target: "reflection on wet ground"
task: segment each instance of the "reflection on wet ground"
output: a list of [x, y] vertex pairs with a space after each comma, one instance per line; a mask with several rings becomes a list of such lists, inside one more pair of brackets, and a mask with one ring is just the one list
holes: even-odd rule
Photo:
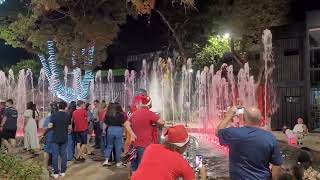
[[223, 179], [228, 178], [229, 174], [228, 161], [228, 156], [226, 150], [223, 149], [215, 144], [207, 143], [204, 141], [200, 140], [199, 143], [199, 149], [197, 150], [197, 154], [202, 155], [204, 158], [203, 162], [206, 167], [207, 172], [209, 179]]

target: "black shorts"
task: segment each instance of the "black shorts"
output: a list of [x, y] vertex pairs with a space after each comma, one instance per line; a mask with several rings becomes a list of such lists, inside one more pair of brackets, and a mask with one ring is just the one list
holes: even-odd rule
[[3, 139], [7, 140], [11, 139], [15, 139], [16, 135], [16, 131], [18, 130], [14, 130], [4, 129], [1, 135]]
[[75, 132], [75, 137], [76, 143], [85, 144], [87, 144], [87, 138], [88, 132], [87, 131], [83, 131], [81, 132]]

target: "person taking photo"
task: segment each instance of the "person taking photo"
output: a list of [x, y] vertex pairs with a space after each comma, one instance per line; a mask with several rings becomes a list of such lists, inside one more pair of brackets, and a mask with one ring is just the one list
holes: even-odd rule
[[[218, 137], [221, 145], [229, 146], [229, 172], [231, 180], [243, 180], [247, 179], [254, 180], [264, 180], [277, 179], [280, 173], [280, 167], [283, 161], [282, 158], [277, 140], [271, 132], [264, 130], [259, 126], [261, 117], [260, 109], [254, 108], [243, 108], [244, 125], [243, 127], [235, 128], [233, 127], [227, 128], [228, 124], [232, 121], [233, 117], [239, 114], [239, 108], [233, 107], [228, 110], [224, 119], [220, 123], [217, 128], [216, 134]], [[270, 171], [270, 163], [272, 167]]]

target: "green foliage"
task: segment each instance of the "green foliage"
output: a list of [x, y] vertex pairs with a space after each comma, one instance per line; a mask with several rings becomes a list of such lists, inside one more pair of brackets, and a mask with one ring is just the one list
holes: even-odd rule
[[28, 49], [27, 45], [23, 43], [28, 39], [31, 34], [32, 36], [31, 30], [36, 20], [36, 16], [25, 16], [21, 14], [19, 14], [13, 22], [4, 24], [0, 26], [0, 38], [5, 40], [7, 44], [9, 44], [13, 46], [14, 47], [19, 47]]
[[[277, 1], [263, 0], [204, 0], [200, 3], [195, 3], [196, 10], [194, 9], [189, 9], [177, 8], [177, 6], [172, 6], [171, 3], [158, 7], [167, 18], [167, 19], [174, 28], [178, 38], [182, 41], [185, 50], [188, 57], [194, 57], [198, 61], [200, 56], [205, 58], [199, 64], [207, 64], [214, 63], [213, 57], [215, 53], [212, 53], [208, 40], [215, 35], [219, 34], [230, 33], [234, 41], [229, 46], [236, 46], [237, 52], [231, 48], [232, 53], [244, 54], [249, 51], [259, 48], [261, 36], [264, 29], [273, 26], [281, 25], [285, 23], [289, 8], [289, 2], [292, 0], [281, 0]], [[174, 38], [171, 33], [169, 36], [169, 43], [171, 48], [178, 49], [175, 43]]]
[[31, 69], [32, 72], [34, 77], [38, 77], [38, 76], [40, 72], [41, 66], [39, 62], [35, 60], [22, 60], [15, 65], [11, 66], [11, 68], [13, 71], [15, 76], [17, 77], [19, 73], [19, 71], [23, 69], [28, 70], [26, 69]]
[[195, 48], [197, 48], [199, 49], [195, 56], [195, 61], [193, 62], [197, 65], [201, 66], [213, 64], [216, 64], [219, 59], [227, 52], [230, 52], [230, 38], [227, 36], [223, 36], [218, 35], [214, 36], [210, 36], [206, 45], [201, 49], [200, 50], [200, 46], [197, 44], [195, 44]]
[[34, 164], [26, 162], [21, 162], [23, 161], [13, 156], [4, 155], [1, 151], [0, 156], [0, 179], [19, 180], [37, 180], [41, 179], [43, 171], [41, 166]]
[[81, 48], [87, 48], [92, 42], [95, 46], [95, 65], [106, 59], [106, 47], [112, 44], [119, 31], [119, 26], [126, 22], [126, 16], [130, 13], [126, 0], [95, 0], [85, 1], [55, 0], [31, 0], [25, 7], [25, 12], [17, 16], [10, 16], [8, 20], [0, 24], [0, 38], [5, 40], [6, 42], [14, 47], [21, 47], [33, 53], [46, 53], [46, 40], [51, 40], [55, 41], [58, 54], [58, 59], [60, 63], [66, 65], [71, 64], [71, 55], [74, 51], [78, 65], [82, 65], [84, 60], [81, 55]]

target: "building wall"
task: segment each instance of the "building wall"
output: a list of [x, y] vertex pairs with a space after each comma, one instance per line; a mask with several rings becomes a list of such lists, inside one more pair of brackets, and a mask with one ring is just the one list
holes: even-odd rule
[[306, 111], [306, 107], [305, 109], [307, 94], [305, 93], [304, 82], [305, 78], [304, 73], [304, 50], [303, 46], [304, 38], [303, 34], [304, 24], [297, 24], [295, 25], [290, 25], [279, 27], [274, 28], [272, 32], [273, 34], [273, 42], [275, 63], [276, 69], [275, 67], [274, 79], [276, 84], [277, 90], [276, 94], [278, 100], [279, 108], [272, 118], [272, 122], [271, 125], [272, 129], [281, 129], [285, 125], [292, 128], [296, 124], [296, 120], [301, 117], [307, 120]]
[[306, 70], [305, 74], [306, 78], [310, 83], [305, 84], [307, 93], [309, 92], [308, 102], [309, 106], [308, 111], [308, 117], [311, 121], [310, 120], [309, 126], [313, 129], [320, 128], [320, 10], [315, 11], [311, 11], [306, 13], [306, 41], [305, 45], [306, 49], [306, 59], [305, 64]]

